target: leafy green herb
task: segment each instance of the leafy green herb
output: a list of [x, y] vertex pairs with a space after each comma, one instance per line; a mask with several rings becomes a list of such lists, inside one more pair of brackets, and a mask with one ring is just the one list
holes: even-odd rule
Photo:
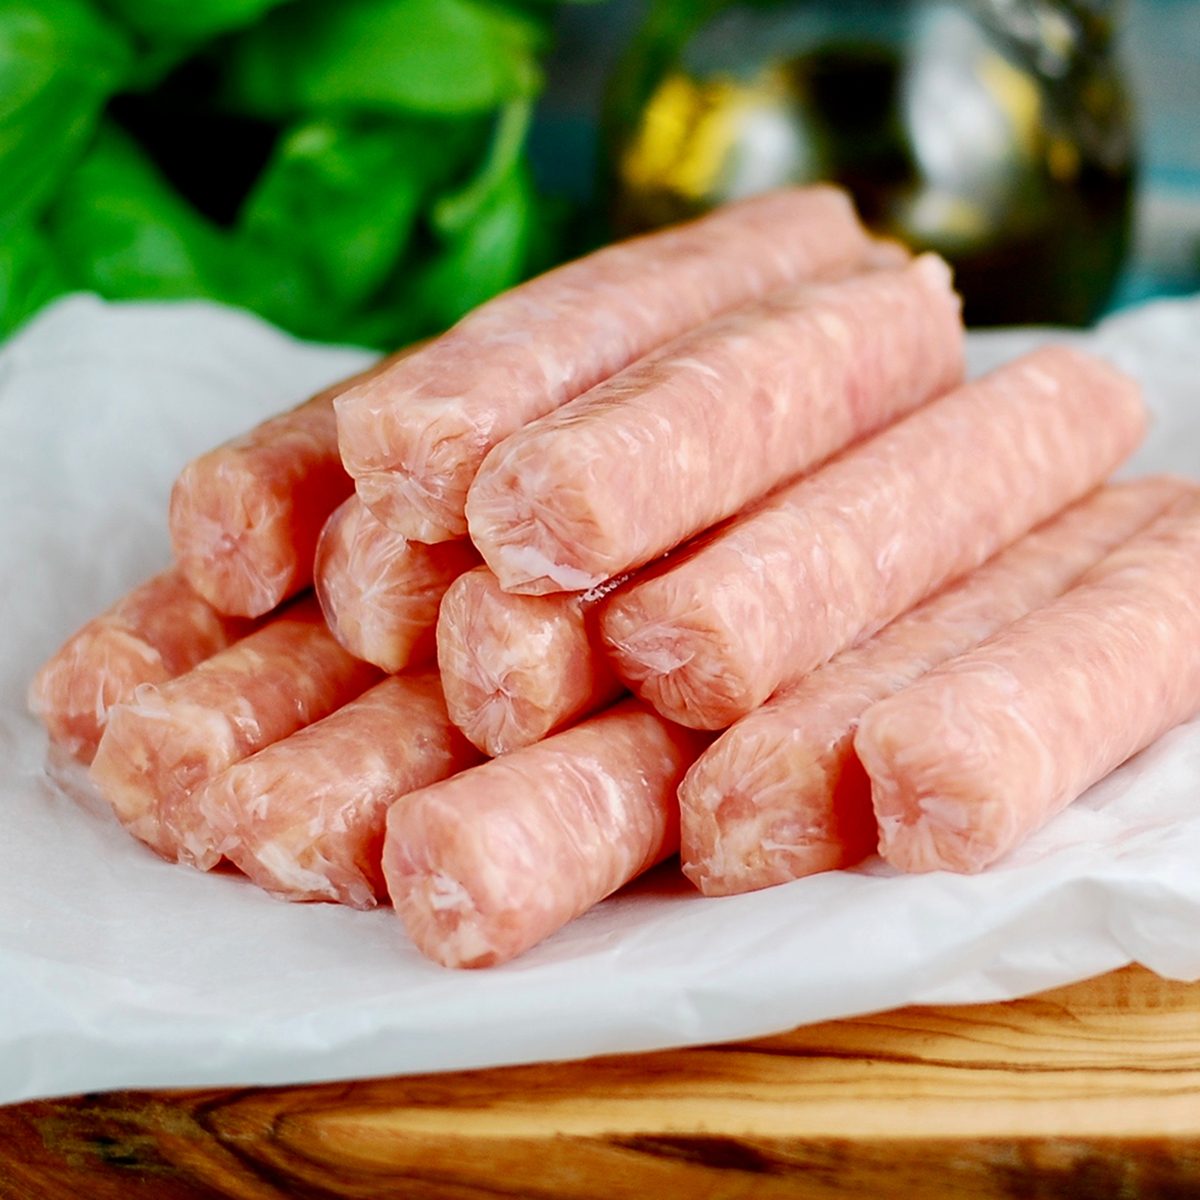
[[437, 324], [449, 324], [493, 295], [518, 281], [528, 254], [535, 211], [531, 181], [523, 165], [517, 164], [491, 190], [472, 221], [455, 231], [414, 285], [425, 307]]
[[0, 5], [0, 233], [22, 221], [47, 198], [87, 142], [110, 91], [119, 85], [129, 67], [132, 53], [129, 44], [83, 0], [11, 0]]
[[62, 291], [84, 287], [111, 298], [200, 296], [249, 307], [302, 336], [390, 347], [442, 328], [479, 303], [562, 256], [563, 207], [537, 194], [524, 159], [527, 135], [556, 0], [0, 0], [0, 336]]
[[231, 48], [229, 86], [232, 103], [274, 117], [320, 109], [400, 110], [435, 115], [482, 113], [517, 97], [531, 96], [539, 89], [541, 78], [536, 56], [544, 39], [543, 25], [516, 12], [478, 0], [341, 0], [337, 3], [313, 2], [284, 6]]
[[105, 0], [106, 6], [144, 38], [153, 41], [198, 42], [220, 34], [252, 25], [271, 9], [278, 7], [287, 0], [162, 0]]
[[320, 117], [296, 126], [282, 141], [243, 209], [240, 225], [246, 243], [292, 259], [308, 276], [308, 285], [264, 309], [280, 323], [318, 333], [321, 317], [342, 314], [365, 302], [381, 287], [412, 241], [424, 205], [475, 156], [483, 139], [479, 125], [395, 119]]
[[234, 275], [232, 253], [217, 230], [198, 217], [167, 185], [132, 141], [113, 126], [107, 126], [80, 164], [68, 176], [45, 218], [50, 238], [73, 284], [112, 297], [174, 298], [192, 296], [219, 298], [228, 294]]
[[503, 187], [519, 162], [532, 113], [532, 104], [523, 98], [507, 105], [497, 121], [490, 147], [475, 175], [462, 187], [441, 197], [431, 211], [431, 222], [435, 230], [447, 237], [463, 231], [480, 216], [492, 201], [497, 190]]
[[27, 226], [11, 230], [0, 246], [0, 328], [14, 328], [54, 297], [68, 289], [70, 283], [60, 268], [48, 240], [37, 230]]

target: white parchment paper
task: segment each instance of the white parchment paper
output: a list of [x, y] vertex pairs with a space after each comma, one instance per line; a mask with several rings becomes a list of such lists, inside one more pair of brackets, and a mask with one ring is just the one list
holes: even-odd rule
[[[188, 458], [362, 365], [362, 352], [301, 346], [249, 316], [205, 304], [111, 306], [79, 296], [57, 304], [0, 351], [0, 847], [0, 1101], [120, 1087], [271, 1084], [453, 1069], [641, 1050], [761, 1035], [809, 1022], [909, 1004], [1007, 999], [1137, 961], [1171, 978], [1200, 979], [1200, 721], [1176, 731], [1098, 786], [1019, 851], [980, 877], [900, 877], [877, 861], [742, 897], [702, 899], [670, 868], [662, 868], [507, 967], [476, 973], [449, 972], [421, 960], [388, 910], [369, 913], [275, 902], [235, 875], [206, 876], [161, 862], [98, 812], [82, 808], [55, 789], [43, 774], [44, 736], [23, 708], [31, 672], [74, 628], [168, 560], [164, 510], [171, 480]], [[1141, 377], [1157, 420], [1131, 471], [1164, 469], [1200, 475], [1200, 303], [1200, 297], [1121, 315], [1082, 339]], [[980, 370], [1048, 336], [1018, 331], [973, 337], [973, 366]]]

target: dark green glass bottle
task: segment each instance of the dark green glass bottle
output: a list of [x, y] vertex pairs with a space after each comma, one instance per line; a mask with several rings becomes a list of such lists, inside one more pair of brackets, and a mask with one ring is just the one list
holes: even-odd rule
[[943, 254], [954, 264], [970, 324], [1035, 322], [1088, 323], [1102, 311], [1116, 281], [1128, 241], [1136, 154], [1130, 102], [1114, 48], [1114, 0], [652, 0], [644, 25], [612, 82], [605, 119], [606, 183], [613, 223], [620, 234], [639, 231], [705, 210], [717, 203], [791, 181], [834, 180], [851, 189], [865, 219], [879, 231]]

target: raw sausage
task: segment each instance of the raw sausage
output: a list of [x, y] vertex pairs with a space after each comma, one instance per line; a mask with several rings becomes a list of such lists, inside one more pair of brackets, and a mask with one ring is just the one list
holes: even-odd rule
[[356, 496], [348, 497], [330, 517], [317, 544], [314, 571], [315, 589], [328, 625], [336, 638], [350, 652], [390, 673], [432, 659], [435, 653], [435, 630], [441, 598], [452, 581], [479, 562], [478, 554], [466, 539], [432, 545], [410, 541], [377, 521]]
[[683, 872], [707, 895], [740, 893], [858, 862], [876, 849], [877, 830], [868, 781], [853, 751], [854, 734], [863, 711], [944, 661], [971, 648], [1006, 625], [1055, 598], [1108, 553], [1195, 486], [1178, 480], [1158, 478], [1104, 488], [1006, 549], [970, 575], [899, 618], [870, 639], [846, 651], [734, 725], [691, 768], [680, 789]]
[[509, 437], [487, 455], [467, 495], [467, 515], [472, 539], [506, 591], [528, 593], [583, 590], [653, 559], [840, 449], [962, 382], [963, 338], [959, 304], [947, 266], [934, 255], [925, 255], [899, 270], [872, 270], [838, 282], [798, 286], [702, 325]]
[[161, 683], [183, 673], [244, 635], [251, 627], [249, 622], [223, 616], [190, 588], [178, 567], [172, 567], [149, 579], [77, 631], [38, 672], [29, 688], [28, 708], [45, 723], [52, 740], [83, 764], [92, 760], [112, 707], [130, 698], [139, 683]]
[[381, 860], [386, 809], [401, 796], [479, 762], [482, 757], [449, 721], [436, 672], [389, 677], [325, 718], [235, 764], [207, 783], [196, 795], [195, 804], [213, 834], [216, 847], [259, 886], [282, 898], [297, 901], [331, 900], [365, 910], [386, 899]]
[[300, 600], [250, 635], [173, 680], [137, 688], [132, 699], [113, 708], [91, 769], [91, 778], [127, 829], [164, 857], [209, 870], [218, 860], [210, 833], [191, 802], [196, 789], [228, 766], [339, 708], [379, 678], [376, 669], [351, 657], [327, 631], [314, 598]]
[[900, 870], [978, 872], [1005, 854], [1093, 784], [1158, 737], [1200, 711], [1200, 500], [1192, 497], [1178, 503], [1090, 571], [1073, 590], [865, 712], [856, 737], [856, 750], [870, 778], [883, 856]]
[[601, 616], [602, 635], [626, 684], [671, 719], [702, 728], [722, 728], [748, 713], [781, 686], [795, 680], [883, 625], [1095, 486], [1132, 450], [1144, 431], [1145, 413], [1136, 384], [1113, 367], [1065, 347], [1048, 347], [1016, 360], [932, 403], [796, 484], [788, 485], [745, 514], [610, 598]]
[[518, 287], [480, 307], [419, 354], [367, 384], [344, 393], [336, 404], [341, 455], [362, 499], [383, 522], [408, 537], [431, 542], [465, 535], [464, 505], [468, 486], [487, 452], [515, 430], [567, 402], [661, 344], [708, 319], [795, 281], [847, 274], [870, 256], [874, 248], [843, 192], [827, 187], [783, 190], [746, 200], [691, 223], [603, 249]]
[[594, 624], [595, 602], [581, 595], [523, 596], [506, 594], [485, 566], [462, 575], [446, 590], [437, 623], [437, 652], [447, 704], [452, 719], [473, 743], [494, 757], [530, 744], [613, 701], [622, 690], [604, 656]]
[[332, 399], [342, 390], [371, 377], [402, 357], [406, 351], [322, 392], [300, 406], [275, 417], [192, 461], [177, 478], [170, 497], [169, 528], [175, 555], [191, 585], [221, 613], [254, 617], [264, 614], [311, 584], [313, 556], [319, 533], [329, 514], [351, 493], [353, 485], [340, 463]]
[[678, 815], [674, 792], [685, 770], [705, 746], [707, 737], [672, 725], [631, 700], [547, 740], [486, 763], [401, 799], [389, 809], [383, 868], [394, 907], [419, 951], [446, 967], [481, 967], [505, 962], [535, 944], [678, 848]]

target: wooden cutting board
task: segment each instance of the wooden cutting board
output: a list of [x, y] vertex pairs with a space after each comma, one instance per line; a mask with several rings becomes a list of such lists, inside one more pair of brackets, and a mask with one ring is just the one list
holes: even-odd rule
[[915, 1009], [813, 1026], [754, 1042], [559, 1064], [294, 1088], [112, 1093], [0, 1108], [0, 1200], [186, 1200], [362, 1197], [370, 1200], [504, 1197], [543, 1200], [732, 1200], [743, 1197], [988, 1197], [1181, 1200], [1200, 1196], [1200, 986], [1166, 982], [1138, 967], [1007, 1004]]

